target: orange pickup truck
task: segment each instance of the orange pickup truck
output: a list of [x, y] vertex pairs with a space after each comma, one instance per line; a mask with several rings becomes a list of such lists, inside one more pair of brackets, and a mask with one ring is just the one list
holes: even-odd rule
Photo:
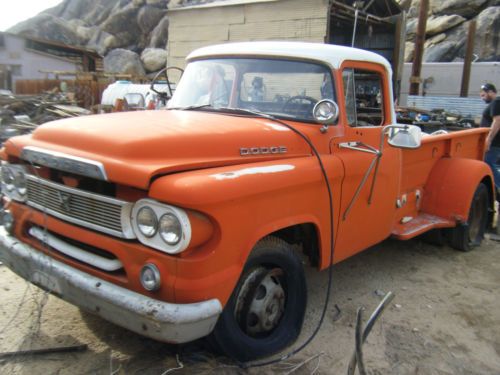
[[3, 227], [0, 234], [0, 260], [23, 278], [73, 304], [138, 333], [164, 342], [181, 343], [209, 335], [224, 353], [239, 360], [249, 360], [278, 351], [293, 342], [300, 332], [305, 312], [307, 293], [303, 257], [321, 271], [391, 236], [404, 241], [429, 231], [462, 251], [479, 245], [493, 215], [494, 192], [491, 173], [483, 158], [487, 129], [470, 129], [447, 134], [423, 134], [417, 126], [395, 124], [390, 64], [381, 56], [362, 50], [323, 44], [280, 42], [249, 42], [206, 47], [192, 52], [187, 58], [187, 67], [166, 110], [108, 114], [66, 119], [45, 124], [29, 135], [9, 139], [2, 152]]

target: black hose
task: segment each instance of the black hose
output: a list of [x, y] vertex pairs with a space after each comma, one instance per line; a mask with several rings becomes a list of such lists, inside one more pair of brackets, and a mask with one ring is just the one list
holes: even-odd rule
[[271, 359], [266, 361], [250, 363], [246, 362], [238, 363], [239, 367], [246, 368], [261, 367], [281, 362], [288, 359], [303, 350], [315, 337], [319, 331], [323, 323], [330, 300], [330, 293], [332, 285], [333, 275], [334, 239], [334, 222], [333, 195], [327, 173], [320, 155], [315, 146], [306, 135], [291, 125], [284, 122], [270, 115], [264, 113], [256, 112], [249, 110], [245, 110], [235, 109], [238, 111], [246, 112], [255, 116], [271, 120], [284, 126], [300, 136], [311, 148], [313, 153], [317, 159], [328, 191], [329, 205], [330, 231], [330, 264], [328, 274], [328, 280], [325, 299], [321, 315], [317, 325], [314, 331], [306, 340], [306, 341], [297, 348], [278, 358]]

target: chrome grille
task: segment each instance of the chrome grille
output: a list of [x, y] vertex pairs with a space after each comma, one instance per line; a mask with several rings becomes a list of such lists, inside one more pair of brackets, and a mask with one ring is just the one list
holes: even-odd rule
[[84, 191], [48, 181], [42, 179], [28, 174], [27, 179], [27, 204], [38, 209], [61, 219], [67, 221], [92, 229], [123, 238], [134, 238], [133, 232], [130, 229], [127, 218], [130, 212], [132, 204], [128, 202]]

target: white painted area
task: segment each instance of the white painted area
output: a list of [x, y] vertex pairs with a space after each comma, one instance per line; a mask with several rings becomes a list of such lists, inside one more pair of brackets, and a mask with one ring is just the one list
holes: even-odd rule
[[5, 31], [9, 28], [20, 22], [28, 19], [49, 8], [53, 7], [61, 2], [61, 0], [46, 0], [42, 1], [38, 0], [20, 0], [12, 1], [2, 0], [1, 4], [0, 19], [0, 31]]
[[317, 43], [294, 42], [278, 41], [265, 41], [261, 42], [252, 42], [230, 43], [216, 45], [200, 48], [190, 53], [186, 59], [187, 61], [214, 57], [247, 57], [251, 56], [276, 58], [278, 57], [298, 59], [312, 60], [328, 64], [333, 68], [338, 69], [344, 61], [349, 60], [372, 62], [383, 65], [392, 75], [392, 70], [388, 61], [381, 56], [375, 53], [360, 49], [342, 46]]
[[220, 180], [235, 179], [243, 176], [261, 174], [279, 173], [280, 172], [289, 171], [295, 169], [295, 166], [291, 165], [272, 165], [274, 166], [259, 167], [247, 168], [236, 171], [212, 175], [210, 177], [217, 179], [215, 180]]

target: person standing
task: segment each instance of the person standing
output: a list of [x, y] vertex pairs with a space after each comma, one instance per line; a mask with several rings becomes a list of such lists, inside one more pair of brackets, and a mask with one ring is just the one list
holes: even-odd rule
[[498, 200], [500, 201], [500, 98], [497, 94], [496, 88], [492, 83], [487, 83], [481, 86], [480, 95], [481, 99], [488, 104], [483, 112], [480, 127], [490, 127], [490, 130], [486, 139], [486, 151], [485, 160], [492, 170], [494, 178]]

